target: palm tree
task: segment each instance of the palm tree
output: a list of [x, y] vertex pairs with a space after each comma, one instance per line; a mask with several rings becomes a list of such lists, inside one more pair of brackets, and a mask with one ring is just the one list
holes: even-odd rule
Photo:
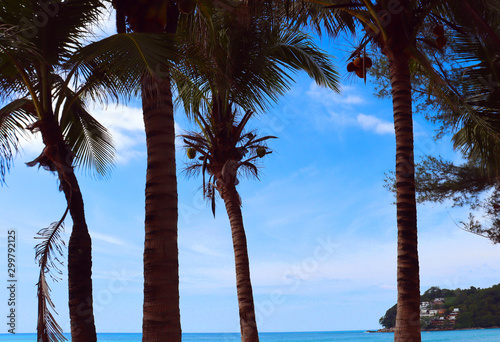
[[[416, 0], [403, 0], [399, 1], [385, 0], [372, 1], [368, 0], [356, 1], [326, 0], [322, 1], [309, 1], [316, 3], [308, 7], [299, 1], [287, 1], [298, 17], [297, 24], [310, 23], [314, 28], [325, 22], [328, 31], [335, 34], [340, 30], [346, 28], [354, 29], [354, 23], [366, 30], [360, 45], [350, 57], [357, 58], [357, 68], [347, 69], [358, 72], [366, 81], [366, 65], [370, 62], [363, 52], [368, 44], [373, 43], [385, 57], [389, 64], [396, 138], [396, 173], [398, 248], [397, 276], [398, 296], [395, 341], [420, 341], [419, 295], [419, 268], [417, 242], [417, 216], [415, 195], [414, 144], [412, 118], [412, 96], [411, 67], [418, 64], [433, 80], [433, 93], [442, 98], [450, 98], [449, 85], [438, 76], [424, 52], [424, 47], [442, 49], [446, 43], [445, 30], [462, 32], [459, 27], [460, 22], [471, 9], [466, 6], [472, 1], [454, 2], [439, 0], [422, 1]], [[318, 7], [322, 6], [330, 13], [313, 16], [312, 20], [308, 15], [318, 13]], [[479, 4], [485, 1], [474, 1]]]
[[[18, 135], [27, 131], [40, 132], [45, 147], [40, 156], [28, 164], [57, 173], [61, 189], [64, 193], [73, 222], [68, 251], [69, 306], [72, 341], [96, 341], [92, 301], [91, 258], [91, 242], [85, 218], [82, 194], [73, 167], [93, 168], [97, 175], [106, 175], [111, 168], [114, 154], [109, 133], [87, 111], [86, 100], [98, 100], [105, 101], [109, 98], [129, 97], [138, 84], [139, 76], [154, 73], [147, 65], [163, 65], [166, 56], [172, 57], [164, 37], [133, 34], [113, 36], [82, 48], [80, 40], [88, 33], [86, 27], [97, 19], [104, 7], [100, 1], [68, 0], [51, 4], [29, 1], [5, 1], [0, 12], [0, 22], [12, 25], [23, 24], [12, 39], [13, 43], [0, 45], [0, 86], [3, 102], [11, 101], [0, 110], [0, 132], [2, 176], [10, 165], [13, 156], [19, 145]], [[41, 279], [39, 289], [46, 301], [40, 318], [49, 324], [52, 320], [48, 319], [50, 304], [46, 283]], [[43, 327], [42, 340], [57, 339], [58, 334], [49, 336], [51, 331], [58, 331], [57, 325]], [[43, 252], [37, 246], [37, 256], [50, 252], [57, 240], [49, 240], [54, 242], [46, 243]]]
[[[469, 20], [468, 35], [459, 35], [453, 40], [448, 52], [454, 56], [454, 66], [452, 70], [441, 69], [447, 82], [453, 85], [457, 103], [462, 103], [465, 108], [474, 112], [474, 116], [468, 117], [439, 101], [439, 113], [434, 119], [442, 124], [442, 130], [454, 132], [453, 138], [454, 146], [468, 162], [460, 166], [442, 159], [428, 156], [417, 167], [416, 179], [417, 201], [422, 202], [430, 201], [441, 202], [451, 199], [453, 206], [468, 206], [472, 209], [480, 208], [485, 211], [489, 226], [475, 219], [473, 215], [469, 214], [469, 222], [463, 224], [462, 229], [488, 238], [495, 243], [500, 243], [500, 181], [499, 176], [500, 166], [498, 157], [500, 150], [500, 122], [498, 118], [500, 111], [500, 28], [498, 24], [498, 8], [486, 8], [480, 11], [488, 28], [475, 28], [477, 20]], [[487, 196], [483, 196], [487, 191], [491, 193]]]
[[[241, 200], [236, 189], [238, 174], [243, 172], [258, 177], [258, 169], [255, 164], [256, 158], [272, 153], [265, 147], [266, 140], [275, 137], [269, 136], [258, 138], [254, 133], [245, 131], [245, 127], [257, 110], [263, 110], [287, 90], [292, 80], [287, 70], [304, 70], [321, 85], [337, 90], [337, 75], [323, 53], [302, 32], [287, 29], [284, 24], [270, 23], [267, 16], [261, 11], [251, 13], [252, 7], [242, 3], [230, 13], [220, 11], [214, 13], [211, 19], [212, 28], [197, 36], [198, 45], [207, 59], [192, 71], [192, 79], [176, 82], [186, 110], [200, 126], [201, 132], [183, 135], [191, 159], [197, 153], [201, 154], [198, 160], [188, 167], [188, 173], [202, 172], [203, 176], [203, 186], [204, 196], [211, 200], [214, 214], [216, 192], [224, 201], [231, 227], [235, 260], [237, 293], [239, 308], [241, 339], [246, 342], [258, 342], [258, 332], [256, 323], [246, 239], [241, 209]], [[205, 173], [209, 173], [209, 180], [205, 183]]]
[[[2, 109], [2, 116], [9, 117], [12, 123], [11, 128], [27, 128], [32, 132], [40, 132], [45, 146], [40, 156], [27, 165], [38, 166], [53, 172], [57, 172], [61, 188], [65, 195], [73, 222], [73, 228], [69, 242], [68, 260], [69, 300], [72, 336], [74, 341], [96, 341], [96, 336], [92, 304], [91, 259], [91, 242], [85, 218], [81, 191], [73, 170], [75, 156], [79, 155], [78, 162], [90, 164], [94, 162], [98, 172], [107, 173], [113, 159], [113, 151], [109, 134], [88, 112], [83, 102], [68, 88], [68, 84], [56, 73], [73, 49], [72, 43], [78, 46], [84, 24], [96, 19], [102, 8], [99, 2], [69, 1], [58, 5], [57, 13], [50, 16], [44, 12], [40, 5], [31, 1], [7, 2], [1, 14], [1, 22], [16, 23], [21, 22], [21, 18], [35, 17], [36, 12], [44, 13], [47, 21], [44, 26], [38, 27], [34, 25], [22, 28], [24, 33], [31, 29], [33, 33], [17, 36], [19, 40], [28, 39], [39, 54], [18, 58], [24, 51], [15, 47], [2, 49], [1, 61], [3, 94], [18, 97]], [[28, 127], [24, 126], [27, 120], [32, 122]], [[50, 33], [52, 40], [45, 38]], [[58, 98], [54, 100], [54, 92]]]
[[[146, 202], [144, 260], [143, 341], [181, 341], [181, 333], [179, 303], [179, 282], [177, 232], [177, 186], [175, 156], [174, 112], [172, 94], [172, 76], [185, 77], [169, 66], [161, 66], [162, 78], [142, 77], [142, 99], [146, 136], [148, 165], [147, 169], [145, 194]], [[184, 0], [143, 1], [139, 0], [112, 0], [113, 5], [116, 10], [117, 30], [121, 34], [127, 31], [151, 33], [167, 33], [172, 35], [177, 32], [179, 21], [183, 20], [187, 24], [193, 24], [191, 13], [201, 14], [196, 11], [197, 2], [203, 5], [206, 12], [210, 13], [213, 0], [202, 0], [198, 1]]]
[[[177, 228], [178, 210], [177, 185], [175, 155], [175, 139], [172, 92], [169, 67], [162, 69], [164, 77], [160, 80], [146, 76], [142, 78], [142, 103], [147, 145], [147, 167], [145, 196], [146, 200], [145, 207], [144, 281], [143, 330], [143, 341], [181, 341], [181, 332], [179, 302], [179, 282]], [[161, 1], [113, 0], [113, 5], [116, 9], [117, 27], [118, 33], [124, 33], [127, 29], [134, 32], [157, 33], [166, 32], [172, 34], [176, 32], [179, 13], [176, 1], [166, 0]]]
[[[247, 111], [240, 120], [237, 112], [228, 107], [228, 112], [215, 114], [211, 113], [204, 118], [200, 114], [196, 115], [196, 119], [200, 124], [201, 134], [194, 132], [188, 135], [182, 135], [188, 149], [188, 155], [194, 157], [196, 153], [201, 154], [200, 161], [190, 165], [186, 170], [190, 175], [199, 172], [206, 172], [210, 175], [208, 181], [203, 184], [204, 196], [211, 200], [214, 216], [216, 191], [224, 201], [231, 228], [235, 261], [237, 293], [239, 309], [241, 336], [242, 341], [258, 341], [258, 331], [256, 322], [246, 237], [241, 209], [241, 199], [236, 189], [238, 182], [237, 175], [242, 172], [258, 177], [258, 168], [255, 164], [255, 159], [271, 152], [264, 147], [265, 140], [276, 137], [269, 136], [257, 138], [255, 134], [250, 132], [245, 132], [245, 126], [255, 113], [251, 111]], [[222, 118], [221, 122], [213, 122], [214, 117]]]

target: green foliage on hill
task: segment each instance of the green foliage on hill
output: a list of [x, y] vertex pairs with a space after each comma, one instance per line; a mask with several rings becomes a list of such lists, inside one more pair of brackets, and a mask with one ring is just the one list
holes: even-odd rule
[[397, 304], [394, 305], [394, 306], [387, 310], [386, 314], [382, 317], [380, 318], [379, 322], [383, 327], [387, 328], [391, 328], [395, 326], [396, 317], [397, 309]]
[[[468, 289], [457, 289], [453, 290], [445, 289], [441, 289], [438, 287], [431, 287], [421, 295], [421, 302], [426, 301], [430, 302], [437, 298], [444, 298], [444, 303], [436, 306], [435, 309], [445, 309], [444, 317], [446, 316], [455, 308], [459, 308], [460, 312], [457, 316], [454, 328], [458, 329], [465, 328], [483, 328], [496, 326], [500, 326], [500, 283], [489, 288], [481, 289], [473, 286]], [[395, 305], [387, 310], [384, 316], [380, 318], [379, 323], [385, 328], [393, 328], [395, 325], [395, 321], [397, 310], [397, 306]], [[430, 325], [430, 319], [426, 317], [427, 321], [422, 323], [424, 328]]]
[[467, 297], [460, 306], [461, 313], [457, 316], [456, 327], [457, 328], [488, 327], [495, 326], [500, 326], [500, 283], [490, 288], [476, 291], [475, 293]]

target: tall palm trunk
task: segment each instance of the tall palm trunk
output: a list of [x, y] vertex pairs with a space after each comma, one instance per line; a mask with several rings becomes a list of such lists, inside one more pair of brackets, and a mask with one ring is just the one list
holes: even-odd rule
[[[182, 337], [180, 321], [179, 300], [179, 283], [177, 230], [178, 208], [175, 151], [174, 114], [170, 79], [166, 77], [162, 79], [153, 79], [149, 76], [144, 76], [142, 83], [142, 101], [147, 147], [147, 167], [145, 197], [145, 240], [143, 261], [144, 267], [143, 337], [143, 341], [162, 341], [180, 342]], [[114, 0], [117, 11], [117, 33], [125, 33], [125, 19], [127, 16], [133, 32], [156, 33], [175, 33], [179, 14], [176, 2], [171, 1], [134, 1]], [[165, 13], [164, 3], [167, 2], [166, 21], [164, 17]], [[164, 75], [168, 76], [169, 70], [164, 70]]]
[[39, 124], [45, 146], [44, 152], [40, 158], [48, 158], [57, 171], [61, 187], [67, 200], [73, 223], [68, 249], [68, 274], [69, 296], [69, 308], [71, 327], [72, 342], [96, 342], [96, 331], [94, 322], [91, 271], [92, 266], [91, 253], [91, 240], [85, 219], [83, 198], [72, 165], [73, 153], [64, 141], [60, 128], [50, 114]]
[[178, 247], [177, 242], [177, 188], [175, 154], [175, 136], [171, 87], [169, 79], [160, 80], [144, 77], [142, 91], [143, 114], [145, 126], [147, 145], [147, 169], [145, 194], [146, 199], [145, 234], [144, 268], [143, 341], [157, 342], [181, 342], [181, 334], [179, 300]]
[[420, 310], [419, 267], [417, 243], [417, 218], [415, 194], [414, 157], [411, 84], [407, 55], [402, 51], [390, 51], [385, 53], [389, 60], [393, 102], [394, 120], [396, 139], [396, 180], [397, 202], [398, 249], [397, 260], [397, 285], [398, 293], [395, 342], [420, 342]]
[[[84, 214], [84, 207], [82, 195], [76, 178], [72, 169], [62, 173], [58, 171], [66, 198], [69, 202], [69, 209], [73, 222], [73, 226], [68, 248], [68, 268], [69, 290], [69, 302], [71, 325], [71, 334], [73, 342], [92, 342], [97, 341], [94, 320], [93, 307], [91, 269], [92, 265], [91, 252], [91, 239], [88, 230]], [[64, 179], [67, 183], [62, 183]]]
[[240, 199], [235, 187], [234, 182], [230, 182], [221, 188], [221, 197], [223, 198], [228, 216], [230, 221], [235, 259], [237, 293], [239, 309], [241, 337], [242, 342], [259, 342], [255, 313], [252, 287], [251, 282], [246, 238], [240, 206]]

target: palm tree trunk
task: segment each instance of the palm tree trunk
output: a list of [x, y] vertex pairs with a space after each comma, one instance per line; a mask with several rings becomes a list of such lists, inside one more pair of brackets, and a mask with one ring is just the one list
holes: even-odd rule
[[246, 238], [240, 206], [240, 200], [234, 184], [231, 182], [221, 188], [221, 196], [224, 200], [231, 227], [232, 236], [235, 259], [236, 277], [237, 293], [239, 309], [241, 337], [242, 342], [259, 342], [255, 313], [252, 287], [250, 276], [249, 262]]
[[[142, 81], [142, 100], [147, 146], [147, 160], [145, 218], [144, 273], [143, 332], [142, 341], [162, 341], [180, 342], [182, 337], [180, 321], [177, 229], [178, 207], [175, 153], [175, 138], [172, 93], [170, 78], [160, 80], [145, 76]], [[166, 32], [172, 34], [176, 32], [178, 16], [177, 2], [167, 1], [166, 23], [163, 17], [165, 13], [164, 1], [127, 1], [122, 0], [115, 2], [120, 10], [117, 16], [119, 34], [125, 31], [125, 17], [129, 18], [133, 32], [158, 33]], [[168, 75], [169, 70], [164, 70], [164, 75]]]
[[62, 173], [58, 171], [60, 180], [66, 197], [69, 202], [69, 209], [73, 222], [73, 226], [68, 248], [68, 268], [69, 290], [69, 307], [71, 323], [71, 334], [73, 342], [96, 342], [96, 331], [94, 321], [93, 307], [91, 269], [92, 265], [91, 250], [91, 240], [85, 219], [83, 198], [76, 178], [72, 169], [66, 171]]
[[73, 226], [68, 248], [68, 274], [69, 296], [69, 308], [71, 327], [71, 337], [73, 342], [96, 342], [96, 331], [94, 322], [91, 271], [92, 266], [91, 251], [91, 240], [85, 219], [83, 198], [72, 166], [73, 154], [70, 148], [64, 141], [60, 128], [50, 114], [42, 122], [41, 131], [45, 147], [43, 155], [49, 159], [55, 166], [60, 181], [60, 185], [65, 195], [73, 222]]
[[389, 59], [393, 102], [394, 120], [396, 139], [396, 181], [397, 203], [398, 248], [397, 265], [397, 285], [398, 293], [395, 342], [420, 342], [420, 310], [419, 267], [417, 243], [417, 218], [415, 194], [414, 155], [412, 112], [411, 83], [407, 57], [402, 51], [396, 54], [392, 51], [385, 54]]
[[143, 341], [154, 342], [158, 341], [181, 342], [181, 333], [179, 303], [178, 247], [177, 242], [177, 188], [175, 154], [175, 136], [172, 97], [170, 79], [154, 80], [146, 76], [143, 81], [142, 91], [143, 114], [145, 125], [147, 148], [146, 203], [144, 267]]

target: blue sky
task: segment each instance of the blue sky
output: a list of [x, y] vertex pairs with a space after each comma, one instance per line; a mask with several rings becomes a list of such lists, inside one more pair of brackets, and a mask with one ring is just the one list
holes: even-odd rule
[[[277, 105], [251, 124], [262, 133], [279, 136], [268, 145], [276, 152], [265, 157], [260, 181], [243, 179], [238, 187], [242, 200], [259, 330], [264, 331], [303, 331], [373, 329], [379, 327], [378, 320], [396, 301], [396, 216], [393, 195], [383, 188], [384, 173], [394, 169], [395, 140], [392, 125], [392, 106], [389, 100], [375, 99], [372, 86], [357, 79], [343, 77], [341, 95], [316, 86], [304, 74], [299, 74], [295, 86]], [[116, 167], [109, 180], [94, 180], [81, 174], [79, 178], [84, 198], [88, 224], [93, 241], [94, 308], [98, 332], [140, 332], [142, 321], [142, 248], [144, 237], [144, 190], [146, 165], [145, 140], [139, 101], [126, 106], [94, 107], [94, 115], [113, 132], [118, 154]], [[201, 178], [186, 179], [181, 173], [186, 161], [185, 152], [178, 147], [180, 295], [183, 332], [238, 332], [239, 324], [232, 246], [229, 223], [220, 200], [215, 220], [200, 191]], [[64, 199], [57, 186], [56, 177], [45, 171], [26, 167], [23, 163], [36, 157], [41, 150], [40, 140], [26, 142], [7, 179], [7, 185], [0, 189], [1, 250], [5, 251], [7, 231], [13, 228], [17, 230], [18, 325], [17, 332], [34, 332], [36, 327], [36, 287], [38, 270], [34, 260], [35, 233], [59, 218], [65, 209]], [[446, 288], [487, 287], [500, 282], [500, 248], [485, 239], [460, 230], [455, 223], [468, 218], [466, 209], [450, 209], [446, 205], [426, 204], [418, 207], [419, 243], [422, 292], [431, 286]], [[448, 140], [433, 141], [434, 127], [418, 115], [414, 118], [416, 155], [440, 154], [452, 160], [459, 161]], [[69, 331], [66, 270], [61, 281], [52, 285], [53, 297], [63, 329]], [[344, 70], [343, 52], [333, 49], [334, 43], [325, 40], [321, 45], [337, 56], [339, 69]], [[180, 112], [176, 117], [178, 134], [191, 126]], [[6, 286], [1, 286], [0, 297], [7, 298]], [[103, 30], [111, 33], [113, 24], [105, 23]], [[0, 268], [7, 269], [4, 257], [0, 259]], [[66, 241], [72, 224], [68, 219]], [[2, 309], [7, 314], [7, 304]]]

